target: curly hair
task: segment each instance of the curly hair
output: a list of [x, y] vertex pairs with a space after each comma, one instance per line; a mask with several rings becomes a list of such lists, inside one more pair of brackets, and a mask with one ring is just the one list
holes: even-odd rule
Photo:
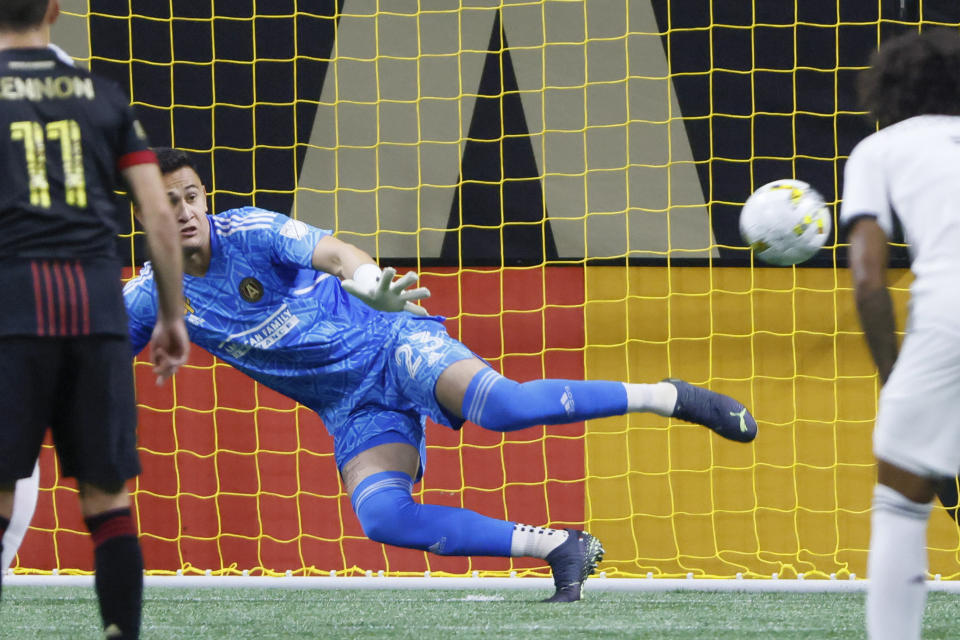
[[911, 33], [896, 37], [883, 44], [872, 56], [870, 67], [859, 77], [859, 92], [861, 105], [884, 127], [917, 115], [926, 114], [960, 115], [960, 34], [946, 29], [935, 29], [922, 33]]

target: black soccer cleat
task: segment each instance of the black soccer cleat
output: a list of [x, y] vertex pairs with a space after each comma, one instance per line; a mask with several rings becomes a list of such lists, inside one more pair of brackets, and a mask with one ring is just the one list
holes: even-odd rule
[[664, 380], [677, 388], [677, 401], [671, 416], [707, 427], [725, 438], [740, 442], [750, 442], [757, 436], [757, 423], [751, 414], [741, 403], [726, 395], [692, 385], [682, 380], [669, 378]]
[[567, 528], [568, 538], [561, 545], [549, 553], [546, 558], [552, 570], [556, 591], [554, 595], [542, 602], [574, 602], [581, 599], [582, 586], [588, 576], [594, 572], [599, 562], [603, 559], [604, 549], [599, 540], [587, 532]]

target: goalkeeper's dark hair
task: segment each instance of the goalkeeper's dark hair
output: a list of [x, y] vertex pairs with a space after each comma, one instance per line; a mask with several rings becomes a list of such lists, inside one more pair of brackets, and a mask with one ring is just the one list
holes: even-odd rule
[[24, 31], [41, 25], [46, 14], [49, 4], [49, 0], [1, 0], [0, 5], [0, 31]]
[[189, 167], [199, 175], [199, 171], [194, 161], [191, 156], [182, 150], [165, 147], [158, 147], [153, 149], [156, 154], [160, 170], [163, 175], [166, 175], [184, 167]]
[[896, 37], [883, 44], [872, 56], [870, 66], [859, 78], [859, 94], [861, 104], [882, 127], [922, 114], [960, 115], [960, 37], [956, 32], [945, 29], [932, 29], [921, 34], [914, 32]]

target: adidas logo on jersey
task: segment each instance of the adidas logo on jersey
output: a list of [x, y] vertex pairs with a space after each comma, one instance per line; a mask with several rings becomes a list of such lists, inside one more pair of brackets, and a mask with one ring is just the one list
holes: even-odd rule
[[297, 220], [291, 219], [282, 225], [279, 231], [280, 235], [287, 237], [294, 240], [301, 240], [307, 235], [308, 230], [305, 224]]

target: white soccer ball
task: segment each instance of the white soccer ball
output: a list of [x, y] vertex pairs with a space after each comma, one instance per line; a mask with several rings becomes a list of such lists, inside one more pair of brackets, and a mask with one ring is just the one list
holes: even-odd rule
[[742, 238], [751, 248], [758, 259], [769, 264], [782, 266], [798, 264], [810, 258], [822, 247], [829, 235], [832, 227], [831, 214], [821, 195], [806, 182], [792, 179], [783, 179], [766, 184], [757, 189], [747, 200], [741, 212], [739, 226]]

